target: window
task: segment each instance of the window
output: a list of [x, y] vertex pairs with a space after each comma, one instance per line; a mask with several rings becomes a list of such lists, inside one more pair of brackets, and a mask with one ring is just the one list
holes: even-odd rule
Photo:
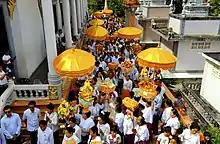
[[192, 49], [210, 49], [211, 45], [211, 42], [192, 42], [191, 50]]

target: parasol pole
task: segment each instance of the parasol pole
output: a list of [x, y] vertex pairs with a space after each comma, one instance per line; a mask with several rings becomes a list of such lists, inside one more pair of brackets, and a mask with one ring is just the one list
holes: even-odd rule
[[104, 10], [108, 9], [108, 5], [107, 0], [105, 0], [104, 9]]

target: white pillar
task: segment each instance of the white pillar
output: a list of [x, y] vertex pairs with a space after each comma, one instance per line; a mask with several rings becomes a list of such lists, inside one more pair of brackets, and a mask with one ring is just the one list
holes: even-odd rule
[[82, 30], [81, 29], [81, 11], [80, 4], [80, 0], [76, 0], [76, 5], [77, 17], [77, 21], [78, 31]]
[[79, 0], [80, 2], [81, 16], [81, 26], [83, 26], [84, 18], [84, 11], [83, 0]]
[[72, 38], [71, 31], [70, 16], [70, 5], [69, 0], [63, 0], [62, 6], [63, 8], [64, 26], [64, 28], [66, 43], [66, 48], [69, 49], [67, 48], [72, 48]]
[[49, 84], [54, 86], [57, 87], [58, 95], [58, 96], [60, 99], [62, 95], [61, 88], [61, 80], [57, 75], [55, 70], [53, 66], [53, 61], [57, 55], [56, 41], [55, 32], [54, 19], [52, 1], [50, 0], [42, 0], [43, 21], [44, 27], [44, 32], [46, 45], [47, 55], [48, 67], [49, 71], [48, 76], [48, 80]]
[[62, 29], [62, 17], [60, 5], [60, 0], [57, 0], [56, 3], [56, 9], [57, 23], [58, 29]]
[[77, 16], [76, 11], [77, 13], [76, 8], [76, 0], [71, 0], [71, 5], [72, 7], [71, 8], [72, 12], [71, 10], [72, 16], [72, 25], [73, 35], [76, 36], [78, 35], [77, 18]]

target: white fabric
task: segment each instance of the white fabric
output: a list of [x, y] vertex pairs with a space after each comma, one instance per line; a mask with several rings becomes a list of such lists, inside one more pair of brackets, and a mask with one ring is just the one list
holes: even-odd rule
[[124, 136], [125, 135], [133, 134], [133, 131], [132, 130], [135, 126], [135, 120], [133, 120], [127, 115], [125, 115], [123, 125]]
[[115, 122], [119, 128], [119, 130], [122, 134], [123, 130], [123, 124], [125, 115], [121, 112], [122, 113], [117, 113], [115, 116]]
[[53, 131], [54, 130], [51, 130], [48, 126], [43, 132], [39, 126], [38, 131], [38, 140], [37, 144], [54, 144]]
[[172, 118], [169, 118], [169, 119], [166, 124], [165, 126], [170, 126], [171, 128], [171, 132], [174, 136], [175, 132], [174, 134], [175, 130], [178, 130], [180, 126], [180, 123], [178, 118], [176, 117]]
[[93, 144], [95, 142], [100, 142], [101, 144], [101, 138], [99, 136], [95, 136], [97, 137], [93, 140], [91, 140], [91, 136], [90, 135], [87, 143], [89, 144]]
[[162, 133], [158, 136], [157, 140], [159, 143], [160, 144], [169, 144], [169, 138], [164, 135], [164, 133]]
[[76, 144], [80, 143], [80, 141], [78, 137], [74, 134], [72, 136], [68, 138], [65, 134], [62, 142], [62, 144], [67, 144], [69, 140], [70, 141], [75, 140]]
[[166, 108], [165, 108], [162, 115], [161, 120], [163, 123], [167, 123], [168, 119], [170, 118], [170, 114], [172, 109], [172, 107], [168, 107]]
[[23, 116], [23, 120], [27, 120], [27, 130], [30, 132], [37, 131], [39, 126], [39, 120], [38, 120], [40, 116], [40, 109], [36, 108], [34, 108], [34, 112], [30, 112], [32, 111], [28, 108], [28, 109], [24, 111]]
[[143, 111], [142, 109], [143, 116], [145, 120], [146, 123], [148, 123], [152, 124], [153, 123], [153, 119], [154, 111], [151, 106], [150, 107], [146, 107]]
[[107, 144], [112, 144], [112, 143], [116, 144], [120, 144], [122, 141], [121, 140], [121, 136], [118, 134], [117, 133], [115, 138], [113, 138], [111, 134], [107, 136], [107, 141], [106, 139]]
[[51, 121], [50, 123], [48, 120], [48, 127], [54, 131], [52, 132], [56, 132], [59, 128], [58, 123], [58, 116], [57, 112], [53, 112], [50, 114], [47, 112], [46, 111], [44, 118], [45, 121], [47, 116]]
[[[4, 85], [8, 83], [6, 76], [2, 79], [4, 80], [0, 80], [0, 85]], [[2, 71], [0, 71], [0, 77], [2, 77], [6, 74], [5, 73], [2, 69]]]
[[180, 137], [182, 142], [184, 143], [182, 144], [200, 144], [200, 137], [199, 133], [193, 134], [191, 134], [191, 130], [189, 129], [185, 129], [181, 135], [178, 136]]
[[87, 118], [86, 120], [81, 117], [79, 127], [81, 128], [82, 132], [82, 136], [85, 136], [89, 134], [89, 129], [93, 127], [94, 125], [95, 127], [95, 125], [94, 121], [90, 118]]
[[123, 89], [125, 89], [131, 91], [132, 89], [132, 81], [130, 79], [128, 80], [127, 81], [125, 77], [123, 84]]
[[6, 63], [9, 64], [11, 63], [12, 62], [7, 60], [10, 60], [11, 58], [11, 56], [9, 55], [3, 55], [2, 60], [5, 61], [9, 61]]
[[141, 125], [143, 126], [136, 125], [136, 127], [135, 128], [139, 136], [135, 135], [135, 144], [137, 142], [144, 141], [148, 141], [149, 139], [149, 131], [147, 127], [147, 125]]

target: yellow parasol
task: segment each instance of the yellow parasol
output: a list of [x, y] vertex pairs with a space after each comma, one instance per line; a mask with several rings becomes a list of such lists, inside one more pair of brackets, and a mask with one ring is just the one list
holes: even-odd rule
[[104, 12], [103, 13], [107, 15], [110, 15], [114, 12], [110, 9], [106, 9], [102, 11]]
[[93, 15], [98, 18], [101, 18], [102, 17], [104, 13], [102, 11], [98, 11], [93, 14]]
[[154, 48], [150, 48], [143, 51], [138, 54], [137, 57], [138, 64], [143, 67], [149, 67], [157, 69], [162, 69], [166, 70], [171, 69], [173, 68], [176, 62], [177, 58], [170, 52], [169, 51], [162, 48], [158, 45], [158, 47]]
[[104, 23], [104, 21], [99, 19], [94, 19], [90, 21], [89, 24], [93, 26], [97, 26], [105, 24]]
[[106, 29], [100, 26], [92, 26], [88, 28], [87, 31], [87, 35], [89, 39], [96, 40], [100, 40], [98, 41], [105, 40], [106, 39], [108, 32]]
[[95, 57], [89, 53], [80, 49], [76, 49], [72, 48], [65, 51], [58, 56], [57, 56], [53, 62], [53, 65], [58, 75], [62, 77], [75, 78], [81, 77], [91, 73], [94, 71]]
[[118, 30], [118, 36], [121, 38], [131, 39], [140, 38], [140, 36], [142, 32], [142, 30], [138, 28], [134, 27], [125, 27]]

